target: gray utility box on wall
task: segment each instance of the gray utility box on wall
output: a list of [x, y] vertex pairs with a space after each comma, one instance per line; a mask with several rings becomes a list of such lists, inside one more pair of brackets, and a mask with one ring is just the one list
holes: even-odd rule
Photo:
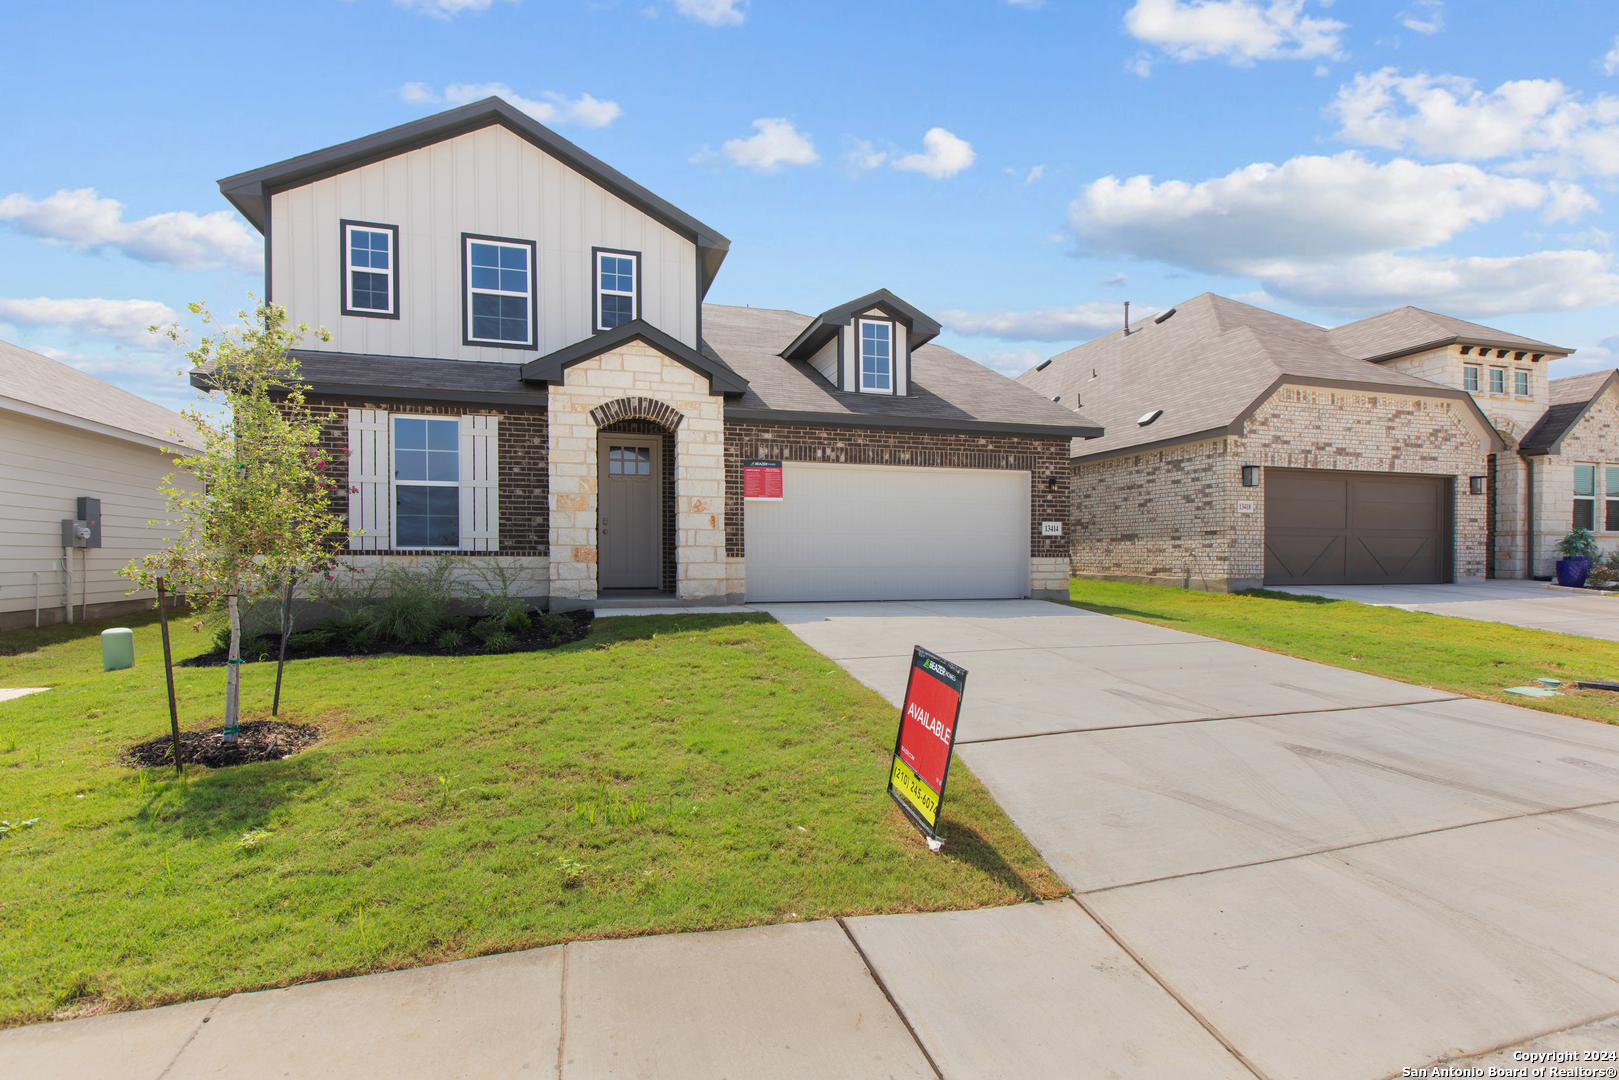
[[101, 508], [99, 499], [91, 497], [78, 497], [76, 507], [77, 519], [62, 519], [62, 546], [72, 548], [98, 548], [102, 546], [101, 531]]

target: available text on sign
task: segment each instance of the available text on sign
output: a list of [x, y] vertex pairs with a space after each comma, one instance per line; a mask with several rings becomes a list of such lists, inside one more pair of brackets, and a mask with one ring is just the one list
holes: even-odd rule
[[914, 652], [891, 765], [888, 793], [923, 830], [936, 848], [938, 819], [947, 781], [961, 699], [967, 673], [965, 669], [917, 645]]

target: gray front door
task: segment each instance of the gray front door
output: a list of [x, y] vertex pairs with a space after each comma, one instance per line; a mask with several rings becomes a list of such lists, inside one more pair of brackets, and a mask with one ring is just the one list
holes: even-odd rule
[[645, 437], [603, 435], [599, 445], [600, 512], [599, 584], [602, 589], [625, 588], [651, 589], [660, 587], [661, 549], [659, 483], [661, 475], [658, 439]]

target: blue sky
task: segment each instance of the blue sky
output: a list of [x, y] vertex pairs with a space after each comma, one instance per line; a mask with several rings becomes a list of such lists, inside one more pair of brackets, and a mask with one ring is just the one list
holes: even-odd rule
[[[732, 239], [733, 247], [709, 300], [816, 312], [879, 287], [890, 288], [946, 323], [945, 343], [1009, 374], [1118, 325], [1123, 301], [1146, 313], [1210, 289], [1328, 326], [1409, 302], [1580, 349], [1553, 377], [1619, 362], [1619, 273], [1612, 248], [1619, 208], [1619, 9], [1595, 0], [1557, 0], [1556, 4], [1283, 0], [936, 0], [906, 3], [762, 0], [310, 0], [146, 5], [68, 1], [0, 10], [0, 38], [10, 43], [0, 93], [10, 104], [0, 165], [0, 335], [172, 406], [188, 399], [176, 352], [152, 344], [143, 329], [199, 300], [232, 312], [259, 286], [257, 237], [218, 194], [217, 178], [377, 131], [495, 91]], [[73, 41], [71, 79], [59, 43]]]

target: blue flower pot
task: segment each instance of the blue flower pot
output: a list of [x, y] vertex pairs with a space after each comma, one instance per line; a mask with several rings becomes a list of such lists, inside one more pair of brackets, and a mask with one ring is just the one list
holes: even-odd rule
[[1582, 557], [1557, 560], [1555, 567], [1556, 583], [1561, 586], [1577, 588], [1583, 587], [1591, 565], [1591, 559]]

